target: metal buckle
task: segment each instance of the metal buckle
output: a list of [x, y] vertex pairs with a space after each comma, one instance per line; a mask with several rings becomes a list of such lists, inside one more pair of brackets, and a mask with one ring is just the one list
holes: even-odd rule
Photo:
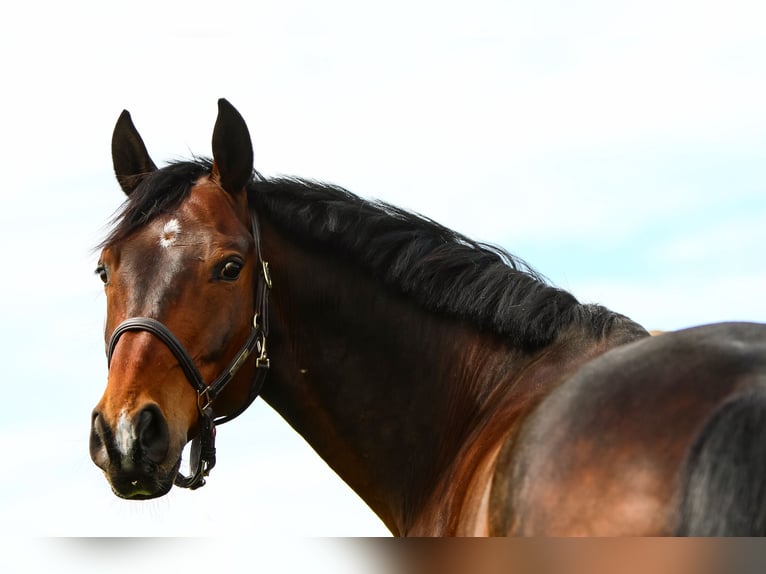
[[264, 335], [262, 339], [259, 343], [260, 350], [260, 354], [255, 363], [257, 368], [270, 368], [270, 360], [267, 355], [266, 346], [266, 338]]
[[269, 263], [266, 261], [262, 261], [262, 267], [264, 278], [266, 285], [270, 290], [272, 286], [272, 282], [269, 270]]
[[[206, 410], [210, 408], [212, 403], [212, 400], [209, 395], [210, 388], [206, 387], [203, 391], [198, 391], [197, 402], [199, 411], [204, 414]], [[201, 405], [204, 400], [204, 406]]]

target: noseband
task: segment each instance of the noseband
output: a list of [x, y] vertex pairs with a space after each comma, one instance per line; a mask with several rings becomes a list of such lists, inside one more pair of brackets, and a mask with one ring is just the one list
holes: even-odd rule
[[[129, 331], [145, 331], [151, 333], [163, 342], [175, 357], [189, 382], [197, 392], [197, 403], [200, 416], [199, 435], [192, 440], [190, 468], [192, 472], [191, 476], [184, 476], [179, 470], [174, 481], [177, 486], [194, 490], [205, 484], [205, 478], [216, 464], [215, 447], [216, 425], [228, 422], [246, 410], [260, 392], [270, 365], [266, 347], [268, 331], [268, 292], [272, 285], [267, 263], [262, 257], [258, 222], [255, 213], [251, 209], [251, 222], [254, 241], [254, 249], [257, 261], [261, 263], [252, 329], [246, 341], [230, 363], [210, 384], [206, 384], [190, 355], [175, 335], [160, 321], [147, 317], [134, 317], [126, 319], [114, 329], [107, 347], [108, 366], [121, 335]], [[230, 415], [217, 417], [212, 407], [213, 403], [255, 350], [258, 354], [255, 363], [257, 370], [252, 382], [248, 399], [242, 407]]]

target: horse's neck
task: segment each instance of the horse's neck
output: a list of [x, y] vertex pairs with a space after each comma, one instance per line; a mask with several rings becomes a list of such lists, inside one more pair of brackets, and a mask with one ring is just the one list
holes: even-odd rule
[[264, 245], [272, 270], [272, 372], [263, 392], [264, 398], [309, 442], [321, 457], [360, 495], [394, 532], [402, 531], [417, 512], [467, 436], [483, 414], [484, 404], [494, 387], [510, 374], [517, 356], [492, 337], [479, 335], [471, 328], [423, 312], [412, 303], [388, 292], [358, 271], [333, 258], [309, 252], [284, 239], [266, 222], [264, 226]]
[[[413, 532], [422, 522], [423, 515], [444, 516], [462, 495], [451, 485], [468, 483], [475, 464], [496, 446], [489, 442], [504, 439], [513, 420], [521, 420], [530, 407], [578, 364], [617, 343], [574, 328], [549, 348], [530, 355], [508, 347], [508, 342], [457, 321], [432, 314], [382, 286], [337, 256], [311, 251], [285, 238], [267, 221], [263, 223], [264, 251], [272, 267], [272, 372], [263, 391], [264, 398], [296, 429], [328, 464], [362, 497], [394, 533]], [[440, 523], [424, 525], [423, 532], [450, 532], [449, 518], [439, 518]]]

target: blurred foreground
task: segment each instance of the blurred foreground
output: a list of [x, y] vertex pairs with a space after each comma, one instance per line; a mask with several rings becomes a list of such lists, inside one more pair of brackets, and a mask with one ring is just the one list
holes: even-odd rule
[[440, 539], [321, 539], [249, 538], [244, 536], [228, 539], [206, 538], [60, 538], [6, 541], [2, 544], [15, 543], [6, 548], [3, 564], [6, 572], [39, 572], [47, 565], [47, 571], [87, 573], [92, 572], [126, 572], [183, 571], [206, 569], [218, 571], [283, 573], [298, 572], [345, 574], [507, 574], [515, 572], [526, 574], [734, 574], [762, 572], [766, 557], [766, 542], [753, 539]]

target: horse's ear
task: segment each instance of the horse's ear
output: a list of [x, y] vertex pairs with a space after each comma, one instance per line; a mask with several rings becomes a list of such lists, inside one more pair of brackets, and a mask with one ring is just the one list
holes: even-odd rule
[[129, 196], [145, 176], [157, 169], [150, 157], [143, 141], [135, 127], [128, 111], [124, 110], [118, 119], [112, 136], [112, 154], [114, 170], [118, 181], [125, 194]]
[[231, 194], [240, 193], [252, 176], [253, 170], [253, 150], [249, 131], [244, 120], [237, 110], [226, 99], [218, 99], [218, 106], [219, 110], [212, 137], [213, 163], [213, 177], [217, 178], [222, 188]]

